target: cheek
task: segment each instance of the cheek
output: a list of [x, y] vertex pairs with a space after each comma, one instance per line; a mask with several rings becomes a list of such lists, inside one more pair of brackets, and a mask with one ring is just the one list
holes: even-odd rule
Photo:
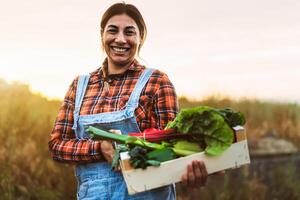
[[127, 42], [132, 46], [130, 47], [133, 47], [135, 49], [137, 49], [140, 43], [136, 40], [131, 40]]
[[104, 37], [102, 39], [102, 44], [105, 46], [109, 45], [114, 39], [113, 37], [108, 36], [104, 35]]

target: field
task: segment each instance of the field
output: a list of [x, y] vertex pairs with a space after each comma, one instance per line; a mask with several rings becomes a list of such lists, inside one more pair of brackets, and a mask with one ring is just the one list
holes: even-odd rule
[[[32, 94], [27, 85], [16, 83], [8, 84], [4, 80], [0, 80], [0, 165], [0, 199], [7, 200], [36, 200], [75, 199], [76, 180], [73, 176], [73, 165], [55, 163], [49, 156], [47, 144], [61, 101], [57, 100], [50, 100], [38, 94]], [[224, 177], [210, 178], [207, 187], [192, 192], [188, 192], [178, 184], [177, 191], [178, 199], [199, 199], [200, 195], [204, 199], [300, 199], [299, 158], [297, 154], [278, 159], [276, 157], [260, 159], [253, 158], [252, 165], [229, 171]], [[267, 134], [272, 133], [277, 137], [291, 141], [299, 147], [300, 143], [300, 105], [289, 103], [265, 102], [253, 99], [243, 99], [235, 100], [220, 96], [211, 96], [199, 101], [191, 101], [183, 97], [179, 98], [180, 108], [202, 105], [208, 105], [216, 107], [230, 107], [245, 114], [247, 120], [246, 127], [249, 141], [255, 141]]]

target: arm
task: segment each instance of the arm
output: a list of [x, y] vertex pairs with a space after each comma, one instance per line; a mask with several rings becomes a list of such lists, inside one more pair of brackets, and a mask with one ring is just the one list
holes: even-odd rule
[[84, 139], [76, 139], [75, 133], [72, 129], [73, 123], [73, 115], [76, 89], [77, 85], [78, 78], [74, 80], [66, 94], [62, 105], [57, 116], [54, 127], [50, 136], [48, 144], [51, 155], [54, 160], [59, 161], [73, 163], [84, 163], [88, 162], [99, 161], [102, 157], [100, 148], [101, 144], [101, 141], [96, 141]]

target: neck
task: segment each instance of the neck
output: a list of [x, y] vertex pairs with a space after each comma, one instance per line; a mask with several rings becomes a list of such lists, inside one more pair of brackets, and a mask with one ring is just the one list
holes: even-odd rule
[[133, 61], [130, 62], [126, 64], [120, 65], [118, 65], [110, 60], [109, 58], [107, 63], [108, 65], [108, 73], [109, 75], [114, 74], [121, 74], [123, 73], [129, 68]]

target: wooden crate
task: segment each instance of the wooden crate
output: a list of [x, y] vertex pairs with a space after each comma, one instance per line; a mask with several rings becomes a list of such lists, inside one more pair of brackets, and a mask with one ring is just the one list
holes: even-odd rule
[[155, 167], [151, 166], [144, 170], [142, 169], [136, 169], [132, 168], [129, 162], [129, 157], [128, 152], [121, 153], [121, 167], [124, 179], [127, 185], [128, 193], [133, 194], [149, 190], [181, 181], [181, 177], [186, 171], [187, 165], [194, 160], [204, 160], [208, 173], [209, 174], [219, 171], [228, 169], [232, 168], [236, 168], [242, 165], [249, 164], [250, 160], [249, 152], [246, 137], [246, 133], [244, 128], [239, 126], [234, 128], [235, 130], [235, 141], [222, 155], [218, 156], [209, 156], [202, 152], [194, 154], [189, 156], [183, 157], [161, 163], [160, 167]]

